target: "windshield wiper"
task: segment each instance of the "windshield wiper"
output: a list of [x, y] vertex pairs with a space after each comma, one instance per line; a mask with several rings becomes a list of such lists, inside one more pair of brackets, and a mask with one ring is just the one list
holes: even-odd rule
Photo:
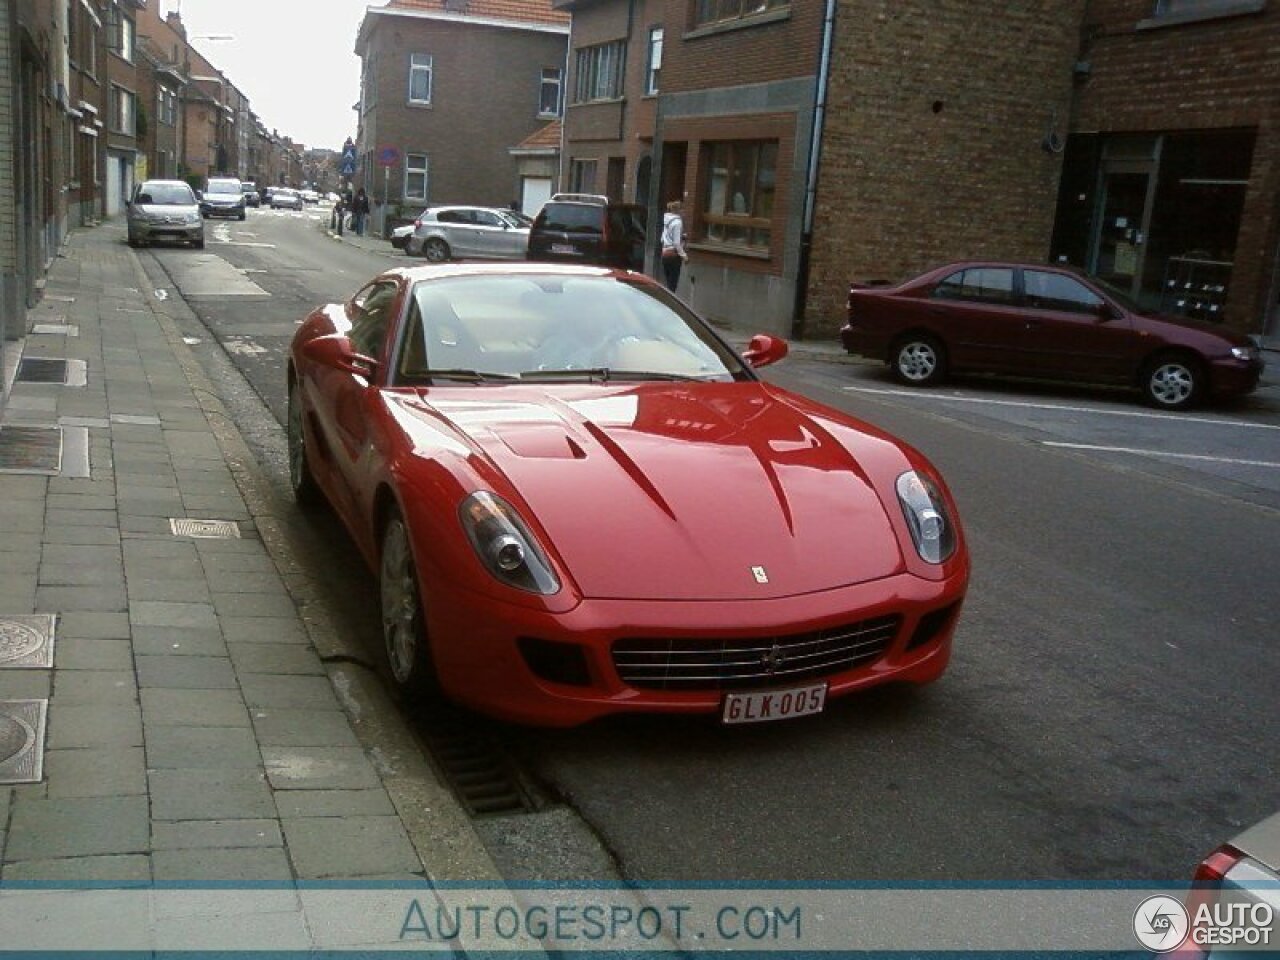
[[508, 382], [517, 381], [521, 378], [515, 375], [458, 368], [449, 368], [445, 369], [431, 369], [414, 371], [413, 376], [478, 383], [487, 382]]
[[524, 380], [540, 380], [577, 379], [598, 380], [603, 382], [616, 381], [646, 381], [644, 380], [695, 382], [704, 381], [709, 378], [683, 374], [657, 371], [625, 370], [602, 367], [597, 368], [540, 370], [523, 372], [519, 377]]

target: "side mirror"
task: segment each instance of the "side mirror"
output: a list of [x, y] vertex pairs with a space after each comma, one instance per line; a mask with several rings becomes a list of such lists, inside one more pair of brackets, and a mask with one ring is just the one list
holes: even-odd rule
[[372, 376], [379, 364], [375, 359], [356, 353], [349, 339], [341, 334], [331, 334], [307, 341], [301, 348], [302, 354], [317, 365], [358, 375], [366, 378]]
[[1111, 321], [1117, 319], [1119, 315], [1114, 307], [1109, 303], [1104, 301], [1095, 308], [1096, 319], [1100, 323], [1106, 323]]
[[785, 340], [775, 337], [761, 334], [753, 337], [750, 341], [747, 349], [743, 354], [743, 358], [752, 368], [759, 368], [778, 362], [787, 356], [789, 348]]

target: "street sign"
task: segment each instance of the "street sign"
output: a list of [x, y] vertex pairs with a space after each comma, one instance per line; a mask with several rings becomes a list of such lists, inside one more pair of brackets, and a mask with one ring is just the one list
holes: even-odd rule
[[387, 146], [379, 149], [377, 155], [377, 161], [379, 165], [388, 168], [395, 166], [400, 162], [400, 151], [395, 146]]
[[344, 162], [354, 165], [357, 155], [357, 149], [351, 138], [347, 138], [342, 151], [342, 158]]
[[339, 173], [344, 177], [349, 177], [354, 176], [356, 169], [355, 158], [344, 160]]

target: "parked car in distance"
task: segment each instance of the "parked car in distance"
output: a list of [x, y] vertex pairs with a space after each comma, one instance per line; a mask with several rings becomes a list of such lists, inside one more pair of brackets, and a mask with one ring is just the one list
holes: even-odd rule
[[393, 248], [408, 252], [408, 242], [413, 235], [416, 228], [415, 224], [408, 224], [393, 229], [390, 241]]
[[246, 206], [256, 208], [260, 207], [261, 199], [258, 189], [255, 183], [251, 181], [242, 181], [242, 188], [245, 200]]
[[1152, 406], [1181, 410], [1208, 396], [1241, 395], [1255, 389], [1264, 366], [1260, 350], [1248, 337], [1222, 327], [1144, 311], [1123, 295], [1067, 267], [1006, 262], [975, 261], [949, 264], [894, 286], [851, 284], [841, 341], [847, 352], [887, 362], [898, 380], [912, 386], [935, 385], [950, 372], [966, 371], [1127, 386], [1137, 389]]
[[360, 287], [346, 303], [322, 305], [304, 319], [292, 342], [286, 373], [290, 483], [301, 505], [327, 498], [379, 579], [384, 646], [392, 678], [408, 697], [437, 689], [466, 706], [516, 722], [566, 726], [624, 712], [708, 714], [729, 725], [821, 713], [828, 700], [890, 681], [929, 684], [945, 672], [969, 574], [968, 554], [953, 500], [937, 470], [915, 449], [852, 417], [763, 381], [754, 371], [786, 356], [786, 341], [760, 335], [739, 355], [711, 326], [653, 280], [640, 274], [560, 264], [466, 263], [392, 269]]
[[314, 190], [310, 189], [305, 189], [298, 192], [306, 204], [318, 204], [320, 200], [320, 194]]
[[137, 185], [128, 205], [127, 216], [128, 244], [135, 247], [162, 238], [188, 242], [197, 249], [204, 248], [205, 240], [203, 216], [194, 192], [187, 182], [174, 180], [148, 180]]
[[241, 181], [235, 178], [211, 178], [206, 181], [205, 188], [200, 199], [200, 207], [205, 217], [217, 216], [234, 218], [242, 221], [246, 219], [246, 202]]
[[269, 206], [273, 195], [277, 187], [273, 186], [269, 186], [262, 189], [261, 194], [262, 202]]
[[541, 208], [529, 232], [527, 258], [536, 261], [593, 264], [638, 271], [643, 269], [645, 258], [646, 211], [643, 206], [612, 201], [605, 196], [586, 194], [556, 194]]
[[[1259, 949], [1259, 942], [1248, 935], [1249, 926], [1238, 922], [1240, 918], [1271, 917], [1271, 949], [1275, 950], [1280, 932], [1280, 812], [1256, 824], [1209, 854], [1198, 867], [1185, 904], [1190, 922], [1186, 939], [1177, 951], [1169, 955], [1181, 960], [1244, 949]], [[1223, 923], [1229, 918], [1237, 919], [1236, 923]]]
[[271, 210], [281, 209], [302, 210], [304, 206], [304, 202], [298, 191], [288, 188], [278, 187], [273, 190], [270, 202]]
[[425, 256], [430, 262], [441, 262], [453, 259], [476, 258], [524, 260], [530, 231], [521, 225], [509, 210], [472, 206], [452, 205], [427, 208], [417, 217], [414, 230], [406, 245], [406, 254]]

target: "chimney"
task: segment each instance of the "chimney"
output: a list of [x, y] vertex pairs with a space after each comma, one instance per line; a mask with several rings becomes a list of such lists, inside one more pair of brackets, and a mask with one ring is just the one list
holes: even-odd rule
[[166, 15], [166, 21], [169, 27], [175, 31], [182, 39], [186, 40], [186, 31], [181, 16], [180, 11], [169, 11]]

